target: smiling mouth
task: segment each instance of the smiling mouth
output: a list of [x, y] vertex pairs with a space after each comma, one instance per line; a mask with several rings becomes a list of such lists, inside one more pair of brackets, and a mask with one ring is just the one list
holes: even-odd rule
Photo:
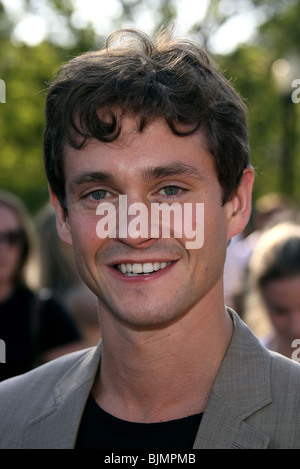
[[125, 263], [113, 265], [113, 267], [125, 276], [150, 275], [161, 270], [162, 270], [173, 262], [156, 262], [152, 263], [148, 262], [149, 263], [132, 263], [134, 264], [129, 263], [123, 264]]

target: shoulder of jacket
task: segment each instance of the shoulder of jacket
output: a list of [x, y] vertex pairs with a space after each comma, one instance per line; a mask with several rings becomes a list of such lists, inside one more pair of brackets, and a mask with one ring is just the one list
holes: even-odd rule
[[271, 377], [272, 381], [276, 383], [279, 379], [281, 386], [287, 385], [290, 383], [296, 383], [300, 384], [300, 365], [299, 363], [280, 354], [275, 352], [270, 351], [271, 359]]
[[47, 383], [50, 388], [51, 383], [56, 384], [63, 375], [74, 365], [86, 357], [91, 349], [89, 348], [70, 353], [62, 356], [40, 366], [26, 373], [0, 382], [0, 412], [7, 397], [10, 402], [13, 396], [18, 396], [21, 392], [24, 397], [24, 393], [29, 393], [36, 388], [37, 383], [42, 383], [44, 379], [47, 379]]
[[22, 448], [22, 441], [27, 427], [34, 418], [38, 418], [52, 412], [56, 406], [58, 397], [56, 391], [60, 382], [62, 387], [67, 382], [76, 388], [83, 384], [75, 377], [81, 374], [83, 382], [86, 378], [84, 372], [91, 362], [94, 355], [95, 347], [82, 350], [71, 353], [58, 358], [22, 375], [0, 382], [0, 448]]

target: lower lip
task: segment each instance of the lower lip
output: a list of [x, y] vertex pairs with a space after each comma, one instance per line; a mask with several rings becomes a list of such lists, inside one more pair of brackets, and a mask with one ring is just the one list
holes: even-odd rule
[[113, 267], [110, 267], [110, 269], [116, 278], [125, 282], [134, 283], [139, 283], [152, 281], [158, 279], [159, 279], [170, 271], [173, 267], [177, 261], [173, 261], [173, 262], [164, 268], [151, 274], [145, 275], [127, 276], [123, 274], [117, 270]]

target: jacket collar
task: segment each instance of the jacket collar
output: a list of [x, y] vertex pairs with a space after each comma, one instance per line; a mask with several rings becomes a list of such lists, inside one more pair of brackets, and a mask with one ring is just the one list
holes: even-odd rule
[[58, 449], [72, 449], [75, 445], [78, 430], [87, 399], [92, 388], [99, 366], [101, 354], [101, 340], [97, 347], [94, 347], [83, 353], [82, 359], [78, 361], [65, 373], [57, 384], [54, 390], [54, 396], [45, 401], [43, 407], [38, 416], [29, 423], [24, 436], [24, 447], [29, 448]]
[[234, 311], [229, 310], [234, 324], [234, 332], [230, 343], [221, 365], [209, 398], [193, 448], [264, 448], [268, 446], [269, 439], [266, 435], [250, 426], [245, 422], [246, 418], [272, 401], [270, 381], [271, 358], [268, 352], [243, 322]]

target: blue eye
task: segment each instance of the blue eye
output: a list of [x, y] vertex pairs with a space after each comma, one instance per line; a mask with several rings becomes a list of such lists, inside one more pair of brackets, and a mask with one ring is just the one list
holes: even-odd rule
[[89, 195], [95, 200], [101, 200], [107, 197], [108, 191], [101, 189], [100, 190], [96, 190], [91, 192]]
[[167, 196], [174, 196], [179, 194], [180, 188], [177, 186], [167, 186], [160, 190], [164, 191]]

